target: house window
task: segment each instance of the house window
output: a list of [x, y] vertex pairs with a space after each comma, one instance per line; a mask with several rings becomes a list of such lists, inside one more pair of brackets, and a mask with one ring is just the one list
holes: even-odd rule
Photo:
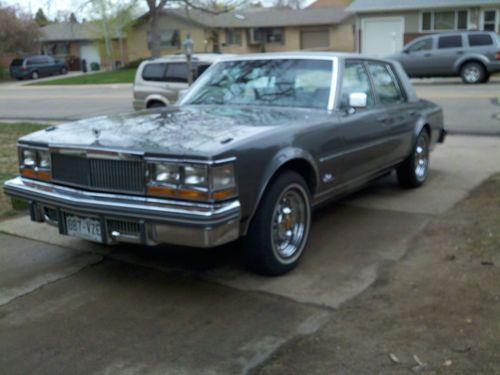
[[241, 45], [242, 43], [242, 35], [241, 30], [227, 29], [225, 35], [226, 33], [226, 45]]
[[[160, 40], [161, 40], [160, 44], [161, 48], [177, 48], [180, 46], [180, 42], [179, 33], [177, 30], [161, 30], [160, 35]], [[148, 45], [148, 49], [152, 50], [152, 39], [151, 34], [152, 33], [148, 32], [147, 37]]]
[[422, 31], [434, 31], [457, 30], [466, 30], [468, 27], [468, 10], [460, 10], [458, 11], [430, 11], [421, 13], [421, 24], [420, 26]]
[[266, 34], [266, 42], [269, 43], [284, 43], [284, 32], [283, 28], [275, 28], [271, 29], [267, 29]]
[[496, 10], [487, 10], [483, 12], [483, 30], [486, 31], [496, 31], [497, 18], [497, 14]]

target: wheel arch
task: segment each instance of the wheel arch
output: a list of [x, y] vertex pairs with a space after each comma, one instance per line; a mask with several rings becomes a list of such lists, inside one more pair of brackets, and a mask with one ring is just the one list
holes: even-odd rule
[[312, 197], [315, 194], [319, 185], [319, 171], [314, 159], [309, 153], [304, 150], [296, 148], [288, 148], [283, 150], [273, 157], [267, 168], [259, 185], [257, 199], [249, 216], [245, 221], [242, 230], [245, 235], [249, 226], [260, 204], [265, 193], [275, 178], [281, 173], [289, 170], [294, 171], [303, 177]]
[[455, 69], [458, 74], [461, 74], [462, 69], [465, 64], [473, 62], [476, 63], [480, 64], [482, 66], [486, 73], [488, 72], [487, 70], [485, 58], [479, 55], [475, 56], [469, 56], [465, 57], [458, 61], [457, 62], [455, 66]]
[[166, 106], [170, 105], [169, 101], [164, 96], [158, 95], [154, 94], [156, 95], [151, 95], [146, 98], [144, 102], [145, 102], [145, 108], [149, 108], [149, 107], [152, 103], [157, 102], [164, 104]]

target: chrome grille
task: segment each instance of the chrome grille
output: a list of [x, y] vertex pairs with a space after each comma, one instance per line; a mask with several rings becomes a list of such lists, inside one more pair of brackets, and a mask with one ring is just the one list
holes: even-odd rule
[[112, 192], [137, 193], [143, 193], [145, 188], [145, 173], [143, 161], [131, 160], [121, 160], [90, 158], [79, 156], [54, 153], [52, 156], [52, 176], [54, 181], [63, 184], [86, 188], [93, 190]]
[[140, 233], [140, 227], [139, 223], [135, 222], [126, 221], [118, 220], [107, 220], [108, 230], [111, 232], [116, 231], [120, 233], [122, 235], [139, 235]]

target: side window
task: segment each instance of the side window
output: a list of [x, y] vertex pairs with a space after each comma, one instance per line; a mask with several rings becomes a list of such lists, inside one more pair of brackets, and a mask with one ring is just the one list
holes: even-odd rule
[[490, 35], [488, 34], [469, 34], [468, 37], [469, 44], [471, 47], [480, 46], [492, 45], [493, 41]]
[[368, 65], [370, 73], [372, 77], [374, 85], [374, 89], [378, 96], [381, 104], [389, 104], [398, 103], [404, 100], [404, 98], [400, 90], [394, 75], [390, 69], [389, 65], [381, 63], [369, 63]]
[[368, 74], [363, 63], [358, 61], [356, 62], [352, 61], [345, 64], [343, 77], [341, 90], [340, 103], [341, 108], [349, 108], [349, 96], [353, 93], [365, 93], [367, 96], [367, 102], [368, 106], [374, 105], [374, 98]]
[[187, 63], [169, 63], [168, 66], [166, 77], [166, 81], [170, 82], [174, 82], [187, 83], [187, 78], [188, 72]]
[[165, 79], [166, 65], [165, 63], [150, 63], [152, 64], [147, 64], [144, 68], [142, 74], [142, 78], [147, 81], [164, 81]]
[[438, 38], [438, 48], [440, 49], [457, 48], [461, 48], [462, 46], [462, 39], [461, 35], [455, 35], [451, 36], [443, 36]]
[[432, 38], [427, 38], [422, 40], [421, 40], [414, 43], [407, 48], [408, 51], [413, 52], [432, 50], [433, 46]]

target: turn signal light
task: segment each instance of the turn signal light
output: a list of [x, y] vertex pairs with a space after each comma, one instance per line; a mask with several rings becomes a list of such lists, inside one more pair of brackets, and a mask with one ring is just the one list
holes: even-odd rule
[[160, 186], [153, 186], [147, 186], [147, 191], [149, 195], [177, 198], [195, 200], [207, 200], [209, 196], [207, 192], [193, 190], [179, 189], [172, 188]]
[[42, 180], [49, 181], [51, 180], [51, 176], [49, 172], [48, 171], [31, 169], [32, 168], [21, 168], [20, 170], [20, 174], [25, 177], [29, 178], [38, 179]]

